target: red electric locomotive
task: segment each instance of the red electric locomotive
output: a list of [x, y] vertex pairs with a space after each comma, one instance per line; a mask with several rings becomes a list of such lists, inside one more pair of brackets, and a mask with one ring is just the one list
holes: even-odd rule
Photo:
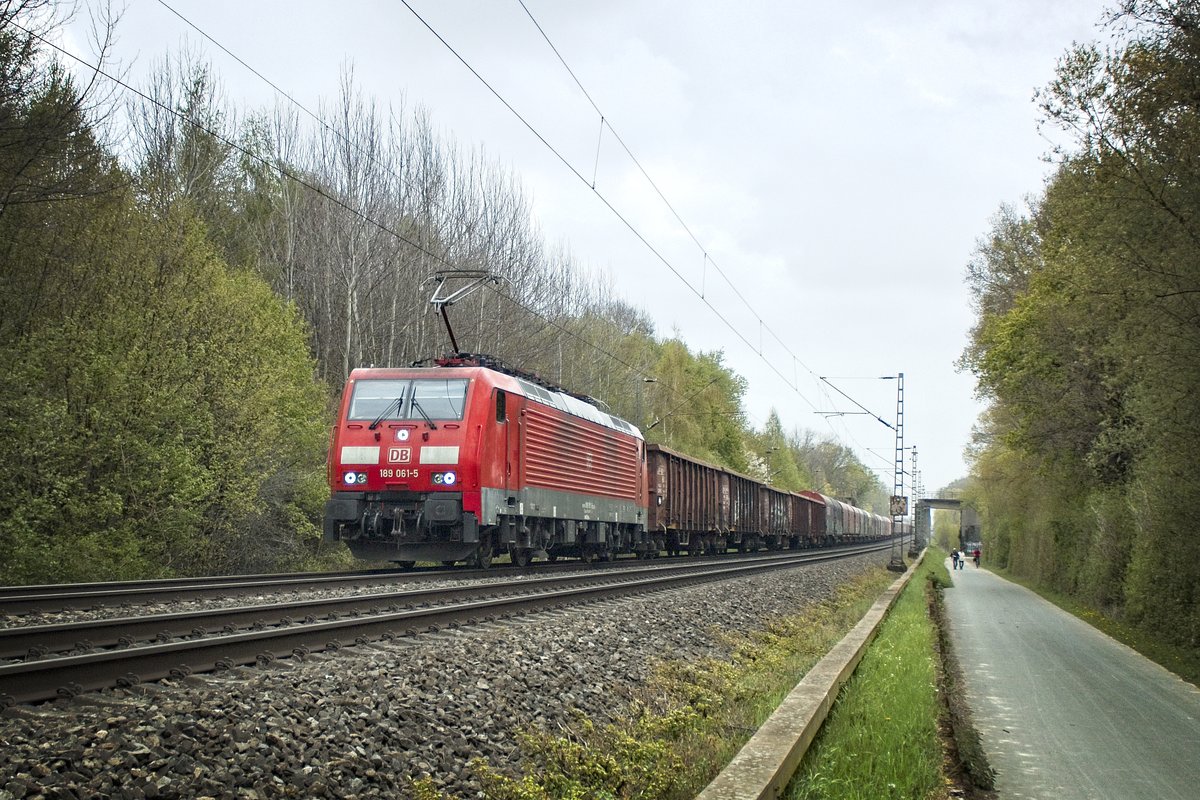
[[651, 546], [646, 537], [645, 443], [639, 430], [585, 400], [484, 356], [462, 356], [437, 361], [434, 367], [355, 369], [348, 379], [331, 443], [329, 465], [331, 497], [325, 508], [325, 539], [344, 541], [356, 557], [411, 565], [417, 561], [489, 565], [494, 554], [508, 552], [519, 566], [536, 557], [572, 556], [607, 559], [620, 552], [649, 553]]

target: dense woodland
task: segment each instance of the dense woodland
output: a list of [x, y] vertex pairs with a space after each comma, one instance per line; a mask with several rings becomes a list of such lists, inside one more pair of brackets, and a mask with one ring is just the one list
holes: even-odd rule
[[1076, 45], [1061, 58], [1055, 79], [1037, 95], [1048, 133], [1066, 143], [1055, 155], [1057, 168], [1044, 190], [1022, 208], [1002, 207], [968, 268], [979, 317], [961, 362], [978, 376], [980, 392], [992, 402], [974, 440], [972, 495], [983, 511], [986, 553], [994, 563], [1076, 598], [1164, 640], [1188, 647], [1200, 647], [1200, 541], [1195, 520], [1200, 504], [1200, 43], [1200, 3], [1126, 0], [1108, 21], [1109, 45]]
[[[621, 300], [616, 290], [539, 232], [518, 177], [436, 133], [428, 113], [364, 97], [347, 67], [339, 95], [310, 112], [284, 102], [270, 110], [236, 109], [222, 99], [219, 78], [200, 56], [188, 52], [165, 55], [147, 83], [124, 87], [57, 52], [46, 39], [72, 9], [53, 0], [0, 0], [0, 488], [0, 582], [13, 583], [303, 568], [342, 562], [345, 552], [322, 545], [318, 532], [325, 489], [325, 449], [335, 403], [348, 370], [360, 365], [404, 365], [451, 349], [440, 319], [431, 313], [429, 275], [439, 269], [488, 270], [504, 281], [452, 307], [462, 349], [489, 353], [605, 403], [646, 430], [647, 438], [790, 489], [813, 488], [884, 511], [885, 488], [845, 447], [805, 431], [784, 431], [776, 414], [755, 427], [742, 410], [745, 383], [718, 352], [695, 352], [676, 337], [657, 335], [647, 313]], [[121, 23], [101, 19], [93, 63], [119, 77], [105, 46]]]

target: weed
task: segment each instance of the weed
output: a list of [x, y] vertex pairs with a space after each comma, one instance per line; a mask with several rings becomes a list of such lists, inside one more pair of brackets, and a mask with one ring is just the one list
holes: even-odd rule
[[577, 798], [616, 800], [620, 798], [691, 798], [708, 783], [768, 716], [810, 667], [832, 647], [860, 618], [894, 577], [882, 568], [869, 571], [840, 588], [832, 598], [807, 606], [795, 615], [770, 621], [762, 630], [745, 633], [725, 631], [714, 632], [729, 655], [724, 659], [711, 658], [694, 661], [665, 661], [655, 666], [651, 679], [636, 690], [627, 710], [614, 721], [601, 724], [581, 716], [569, 732], [526, 731], [520, 739], [525, 760], [519, 777], [481, 760], [472, 765], [488, 797], [497, 800], [555, 800]]

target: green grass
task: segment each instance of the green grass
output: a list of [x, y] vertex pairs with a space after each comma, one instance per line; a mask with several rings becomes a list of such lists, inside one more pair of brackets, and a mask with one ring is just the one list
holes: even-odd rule
[[1006, 570], [992, 569], [995, 573], [1036, 593], [1048, 601], [1129, 647], [1192, 684], [1200, 686], [1200, 650], [1170, 645], [1157, 640], [1140, 630], [1108, 616], [1073, 598], [1036, 585], [1029, 581]]
[[939, 709], [935, 647], [936, 629], [928, 616], [925, 589], [931, 576], [948, 584], [948, 574], [932, 550], [887, 617], [851, 680], [844, 687], [823, 727], [784, 796], [795, 800], [883, 800], [887, 798], [932, 798], [945, 796], [947, 787], [943, 772], [943, 750], [938, 731]]
[[835, 597], [799, 610], [795, 616], [774, 621], [767, 629], [745, 634], [721, 633], [730, 655], [722, 659], [662, 662], [652, 679], [632, 696], [627, 714], [613, 722], [580, 718], [569, 732], [527, 731], [522, 738], [523, 764], [515, 765], [474, 764], [474, 770], [490, 800], [560, 800], [564, 798], [693, 798], [722, 769], [801, 678], [860, 618], [896, 576], [878, 567], [839, 589]]

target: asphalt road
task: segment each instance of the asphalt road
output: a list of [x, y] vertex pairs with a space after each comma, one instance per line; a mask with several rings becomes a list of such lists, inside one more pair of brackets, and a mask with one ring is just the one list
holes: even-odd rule
[[952, 572], [955, 587], [945, 593], [951, 624], [952, 641], [967, 682], [966, 696], [987, 754], [997, 774], [997, 792], [1000, 800], [1197, 800], [1200, 796], [1200, 690], [1029, 591], [968, 563], [965, 569]]

